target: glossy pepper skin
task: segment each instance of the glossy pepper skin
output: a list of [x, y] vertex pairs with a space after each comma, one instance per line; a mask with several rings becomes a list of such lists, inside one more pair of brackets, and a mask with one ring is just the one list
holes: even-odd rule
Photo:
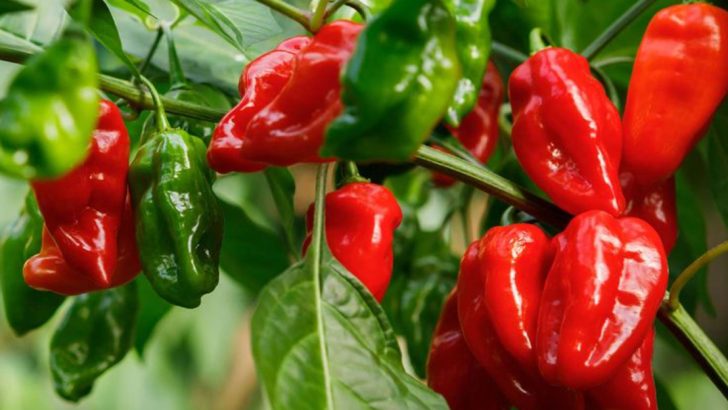
[[[458, 284], [458, 306], [460, 322], [465, 339], [473, 354], [496, 382], [510, 403], [522, 410], [537, 409], [584, 409], [583, 396], [577, 392], [549, 385], [538, 373], [535, 347], [536, 341], [536, 321], [539, 306], [540, 286], [544, 279], [550, 251], [549, 240], [537, 227], [525, 224], [518, 224], [505, 227], [491, 229], [484, 238], [471, 244], [463, 257]], [[523, 302], [523, 310], [518, 309], [519, 302]]]
[[[458, 127], [447, 126], [447, 128], [479, 162], [485, 164], [492, 154], [496, 146], [499, 133], [498, 117], [504, 94], [504, 85], [495, 65], [489, 62], [475, 108], [466, 115]], [[444, 187], [451, 186], [456, 181], [450, 177], [440, 173], [433, 173], [433, 180], [436, 185]]]
[[629, 173], [639, 185], [649, 187], [659, 183], [673, 175], [686, 155], [704, 134], [713, 114], [728, 92], [728, 11], [705, 3], [695, 3], [668, 7], [658, 12], [649, 23], [637, 53], [629, 86], [623, 121], [624, 128], [623, 171]]
[[352, 160], [376, 160], [399, 161], [408, 160], [425, 140], [446, 112], [461, 76], [461, 70], [456, 51], [456, 27], [454, 18], [441, 0], [395, 0], [388, 8], [368, 23], [360, 36], [354, 53], [347, 65], [342, 79], [344, 112], [330, 124], [321, 153], [322, 157], [335, 157]]
[[180, 129], [166, 128], [154, 134], [141, 145], [130, 167], [129, 182], [136, 220], [136, 234], [143, 270], [155, 290], [170, 303], [189, 308], [197, 307], [201, 301], [201, 296], [210, 292], [216, 287], [219, 279], [218, 263], [222, 239], [223, 220], [222, 212], [211, 187], [214, 177], [205, 160], [205, 147], [203, 142]]
[[62, 296], [49, 292], [43, 292], [30, 288], [23, 279], [23, 266], [26, 260], [38, 252], [40, 248], [43, 220], [38, 209], [34, 196], [30, 194], [26, 197], [24, 207], [16, 221], [4, 229], [0, 245], [0, 285], [4, 307], [5, 316], [8, 323], [17, 336], [21, 336], [45, 324], [53, 315], [64, 300]]
[[537, 52], [512, 72], [509, 83], [509, 93], [514, 117], [512, 140], [516, 155], [527, 174], [560, 207], [570, 213], [576, 214], [593, 209], [603, 210], [617, 216], [624, 210], [625, 200], [621, 190], [618, 172], [622, 147], [622, 132], [618, 111], [609, 99], [599, 81], [591, 75], [588, 62], [582, 56], [563, 48], [550, 47]]
[[460, 120], [468, 114], [478, 103], [480, 86], [483, 82], [483, 78], [486, 72], [491, 45], [491, 34], [488, 20], [489, 14], [495, 4], [495, 0], [451, 0], [446, 3], [455, 17], [456, 23], [457, 53], [462, 69], [462, 77], [458, 82], [454, 95], [446, 114], [445, 119], [448, 124], [455, 127], [460, 126]]
[[66, 400], [77, 401], [91, 392], [95, 380], [107, 370], [123, 359], [131, 347], [138, 311], [138, 298], [136, 284], [132, 283], [125, 286], [100, 292], [91, 293], [76, 297], [52, 336], [50, 350], [50, 366], [56, 392]]
[[650, 224], [658, 233], [662, 241], [666, 253], [669, 254], [676, 242], [678, 234], [678, 224], [676, 202], [675, 179], [672, 177], [658, 184], [654, 187], [645, 189], [623, 178], [629, 174], [623, 174], [622, 184], [627, 204], [624, 215], [640, 218]]
[[0, 172], [20, 178], [54, 178], [63, 175], [83, 161], [98, 114], [97, 69], [94, 49], [87, 35], [79, 28], [72, 25], [60, 38], [43, 52], [31, 58], [10, 84], [7, 94], [0, 104]]
[[[390, 281], [393, 267], [393, 242], [394, 232], [402, 220], [402, 212], [393, 194], [386, 188], [380, 185], [363, 182], [353, 182], [345, 185], [341, 188], [326, 195], [325, 228], [327, 243], [334, 257], [366, 286], [378, 301], [382, 301]], [[314, 208], [312, 203], [307, 214], [307, 234], [303, 247], [304, 255], [310, 242]]]
[[427, 381], [430, 388], [444, 396], [451, 410], [509, 410], [510, 406], [489, 375], [478, 363], [466, 344], [459, 322], [457, 304], [457, 293], [455, 289], [448, 297], [445, 303], [434, 333], [427, 363]]
[[551, 383], [579, 389], [594, 387], [606, 382], [614, 373], [638, 348], [649, 331], [665, 292], [668, 278], [667, 262], [661, 241], [655, 230], [642, 220], [630, 217], [615, 218], [602, 211], [589, 211], [575, 217], [563, 232], [553, 239], [554, 259], [544, 286], [539, 314], [537, 342], [538, 364], [542, 376]]
[[120, 110], [111, 101], [103, 100], [100, 105], [98, 123], [93, 135], [86, 160], [68, 174], [58, 179], [33, 181], [32, 186], [47, 228], [63, 258], [73, 270], [97, 284], [99, 288], [109, 287], [117, 265], [117, 242], [127, 194], [127, 181], [130, 140]]
[[586, 392], [589, 408], [596, 410], [657, 410], [657, 404], [656, 391], [652, 369], [652, 360], [654, 341], [654, 330], [651, 328], [641, 345], [625, 364], [623, 364], [607, 382]]

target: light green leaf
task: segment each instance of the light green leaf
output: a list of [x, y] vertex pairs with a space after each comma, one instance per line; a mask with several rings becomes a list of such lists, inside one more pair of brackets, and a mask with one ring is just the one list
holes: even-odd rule
[[242, 32], [238, 28], [218, 7], [217, 5], [205, 0], [173, 0], [173, 2], [195, 17], [206, 27], [216, 33], [240, 51], [244, 53], [244, 45]]
[[150, 8], [144, 1], [140, 0], [105, 0], [111, 6], [119, 9], [136, 16], [143, 21], [148, 17], [156, 18], [151, 12]]

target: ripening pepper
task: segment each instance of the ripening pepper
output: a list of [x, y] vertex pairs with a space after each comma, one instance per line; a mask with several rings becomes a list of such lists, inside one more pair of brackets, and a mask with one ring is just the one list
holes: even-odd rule
[[82, 164], [61, 178], [50, 180], [33, 180], [32, 186], [47, 229], [66, 263], [80, 275], [97, 284], [99, 288], [108, 288], [113, 281], [112, 276], [117, 267], [117, 242], [127, 194], [127, 181], [130, 140], [120, 110], [111, 101], [103, 100], [100, 104], [98, 123], [93, 135], [86, 159]]
[[[484, 164], [488, 161], [496, 146], [499, 133], [498, 116], [503, 99], [504, 85], [495, 65], [490, 61], [487, 69], [478, 98], [477, 104], [473, 110], [465, 116], [457, 128], [447, 126], [447, 128], [478, 161]], [[451, 185], [456, 181], [450, 177], [440, 173], [433, 173], [433, 180], [436, 185], [444, 187]]]
[[495, 0], [450, 0], [445, 2], [454, 16], [456, 21], [457, 54], [462, 68], [462, 77], [458, 82], [454, 95], [446, 114], [445, 119], [448, 124], [455, 127], [459, 126], [461, 121], [478, 103], [480, 86], [483, 82], [491, 46], [491, 34], [488, 20], [489, 14], [495, 4]]
[[651, 329], [637, 350], [626, 363], [622, 365], [606, 383], [586, 391], [586, 396], [589, 409], [600, 410], [657, 410], [657, 400], [652, 365], [652, 358], [654, 342], [654, 330]]
[[694, 3], [668, 7], [658, 12], [649, 23], [637, 53], [629, 86], [623, 121], [624, 139], [622, 169], [633, 177], [638, 185], [647, 187], [654, 186], [673, 175], [686, 155], [705, 133], [715, 111], [728, 92], [728, 11], [705, 3]]
[[457, 304], [457, 290], [453, 290], [445, 302], [433, 336], [427, 364], [427, 383], [435, 391], [444, 396], [451, 410], [508, 410], [510, 407], [494, 381], [480, 365], [467, 346], [459, 322]]
[[222, 239], [223, 220], [222, 211], [211, 186], [215, 176], [206, 163], [204, 142], [182, 130], [171, 128], [157, 96], [156, 101], [156, 122], [158, 130], [142, 143], [130, 167], [129, 174], [129, 184], [134, 207], [137, 241], [144, 273], [158, 294], [171, 303], [188, 308], [197, 307], [201, 302], [201, 297], [215, 289], [219, 279], [219, 257]]
[[656, 187], [645, 189], [631, 182], [628, 174], [623, 174], [622, 183], [623, 190], [627, 203], [624, 213], [625, 216], [633, 216], [641, 219], [650, 224], [658, 233], [662, 241], [666, 253], [669, 254], [676, 242], [678, 233], [678, 225], [676, 204], [675, 179], [672, 177], [660, 183]]
[[456, 51], [456, 27], [454, 18], [441, 0], [395, 0], [389, 7], [369, 22], [359, 38], [356, 49], [343, 74], [341, 96], [345, 111], [330, 124], [321, 153], [322, 157], [336, 157], [351, 160], [381, 160], [404, 161], [410, 159], [416, 150], [429, 136], [446, 112], [461, 76], [461, 70]]
[[667, 261], [659, 235], [644, 221], [631, 217], [615, 218], [602, 211], [589, 211], [575, 217], [563, 232], [553, 238], [554, 259], [544, 285], [539, 313], [536, 343], [540, 373], [550, 383], [580, 389], [594, 387], [606, 382], [615, 372], [638, 348], [649, 331], [665, 292], [668, 278]]
[[20, 336], [39, 327], [48, 321], [65, 299], [56, 293], [38, 291], [29, 287], [23, 279], [23, 266], [25, 261], [40, 250], [43, 221], [34, 196], [30, 192], [26, 197], [24, 207], [16, 221], [5, 228], [0, 243], [0, 284], [6, 319], [13, 331]]
[[0, 172], [22, 178], [52, 178], [61, 176], [82, 162], [86, 155], [88, 145], [98, 115], [97, 69], [95, 53], [90, 40], [80, 27], [72, 24], [60, 38], [41, 53], [31, 58], [12, 81], [5, 97], [0, 104]]
[[560, 207], [573, 215], [596, 208], [617, 216], [624, 210], [625, 203], [618, 175], [622, 145], [622, 130], [618, 111], [609, 99], [599, 81], [591, 75], [589, 65], [585, 58], [567, 49], [550, 47], [536, 53], [512, 72], [509, 83], [509, 92], [514, 118], [512, 134], [512, 142], [519, 161], [530, 178]]
[[[365, 285], [378, 301], [382, 301], [390, 281], [393, 265], [393, 233], [402, 221], [402, 212], [393, 194], [386, 188], [380, 185], [363, 182], [353, 182], [327, 194], [325, 202], [325, 230], [327, 243], [333, 255], [342, 265]], [[307, 214], [307, 235], [303, 245], [303, 253], [305, 253], [311, 240], [311, 231], [313, 224], [314, 207], [312, 203]]]
[[584, 409], [583, 396], [576, 391], [552, 386], [542, 379], [538, 371], [535, 347], [540, 293], [550, 258], [549, 240], [539, 228], [525, 224], [517, 224], [506, 227], [492, 228], [481, 240], [471, 243], [462, 259], [458, 284], [458, 306], [460, 322], [465, 339], [473, 354], [490, 375], [511, 404], [522, 410], [539, 409]]

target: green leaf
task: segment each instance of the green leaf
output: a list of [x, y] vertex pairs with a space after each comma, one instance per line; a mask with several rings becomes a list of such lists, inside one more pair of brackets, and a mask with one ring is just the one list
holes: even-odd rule
[[111, 6], [119, 9], [136, 16], [143, 21], [148, 17], [156, 18], [151, 12], [150, 8], [144, 1], [140, 0], [105, 0]]
[[659, 378], [655, 376], [655, 381], [657, 396], [657, 400], [658, 408], [662, 410], [677, 410], [677, 407], [672, 398], [667, 390], [665, 383]]
[[264, 170], [264, 174], [268, 183], [272, 196], [278, 210], [283, 231], [289, 251], [294, 257], [298, 256], [295, 234], [295, 210], [293, 200], [296, 188], [294, 178], [288, 169], [284, 168], [270, 167]]
[[272, 279], [278, 275], [289, 266], [288, 254], [278, 235], [270, 230], [254, 222], [242, 209], [223, 200], [220, 200], [226, 226], [224, 233], [220, 258], [220, 264], [224, 273], [241, 285], [248, 291], [255, 295]]
[[216, 33], [240, 51], [244, 53], [243, 36], [241, 32], [237, 27], [216, 5], [211, 2], [203, 0], [173, 0], [173, 2], [195, 17], [206, 27]]
[[0, 15], [8, 13], [12, 13], [16, 12], [32, 10], [33, 6], [14, 0], [4, 0], [0, 5]]
[[709, 149], [707, 150], [708, 158], [709, 181], [711, 192], [718, 210], [726, 226], [728, 227], [728, 101], [723, 103], [716, 113], [708, 134], [708, 141]]
[[134, 346], [139, 355], [143, 356], [145, 348], [153, 333], [157, 325], [171, 309], [172, 305], [158, 295], [144, 275], [141, 275], [136, 281], [139, 292], [139, 316], [137, 322]]

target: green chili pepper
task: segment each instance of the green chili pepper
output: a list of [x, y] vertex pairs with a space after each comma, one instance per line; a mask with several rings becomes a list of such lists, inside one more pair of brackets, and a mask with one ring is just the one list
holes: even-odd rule
[[94, 51], [88, 36], [75, 26], [71, 26], [60, 39], [47, 48], [44, 52], [31, 58], [10, 84], [6, 98], [0, 104], [0, 171], [18, 178], [50, 178], [63, 175], [84, 160], [90, 139], [97, 120], [99, 105], [99, 96], [97, 90], [97, 67]]
[[219, 277], [218, 265], [222, 238], [223, 218], [221, 209], [211, 187], [215, 173], [208, 168], [206, 160], [206, 147], [200, 139], [191, 136], [183, 130], [171, 128], [157, 96], [154, 97], [158, 107], [156, 119], [159, 130], [142, 143], [130, 167], [129, 176], [130, 189], [135, 210], [138, 243], [142, 265], [145, 273], [156, 292], [169, 302], [184, 307], [193, 308], [200, 304], [202, 295], [210, 292], [216, 287]]
[[447, 4], [455, 18], [457, 23], [457, 52], [462, 68], [463, 77], [459, 81], [456, 90], [445, 117], [446, 121], [453, 126], [458, 126], [462, 118], [473, 109], [477, 101], [486, 69], [491, 47], [491, 34], [488, 21], [488, 16], [494, 5], [495, 0], [449, 0]]
[[138, 297], [135, 281], [124, 286], [104, 291], [85, 294], [74, 298], [73, 302], [53, 335], [51, 342], [50, 365], [56, 391], [62, 397], [68, 400], [76, 401], [90, 393], [96, 379], [107, 370], [122, 360], [132, 345], [138, 309]]
[[342, 79], [344, 111], [329, 127], [325, 144], [321, 151], [322, 157], [335, 157], [353, 160], [407, 160], [427, 137], [446, 112], [460, 78], [461, 68], [456, 53], [456, 21], [441, 0], [397, 0], [371, 22], [360, 35], [355, 52], [348, 64]]
[[23, 267], [26, 260], [39, 252], [41, 245], [41, 240], [43, 220], [33, 193], [29, 193], [25, 200], [25, 205], [17, 220], [5, 229], [0, 245], [0, 284], [2, 288], [5, 315], [10, 326], [16, 334], [20, 336], [45, 324], [53, 315], [64, 300], [64, 297], [50, 292], [38, 291], [27, 286], [23, 278]]

